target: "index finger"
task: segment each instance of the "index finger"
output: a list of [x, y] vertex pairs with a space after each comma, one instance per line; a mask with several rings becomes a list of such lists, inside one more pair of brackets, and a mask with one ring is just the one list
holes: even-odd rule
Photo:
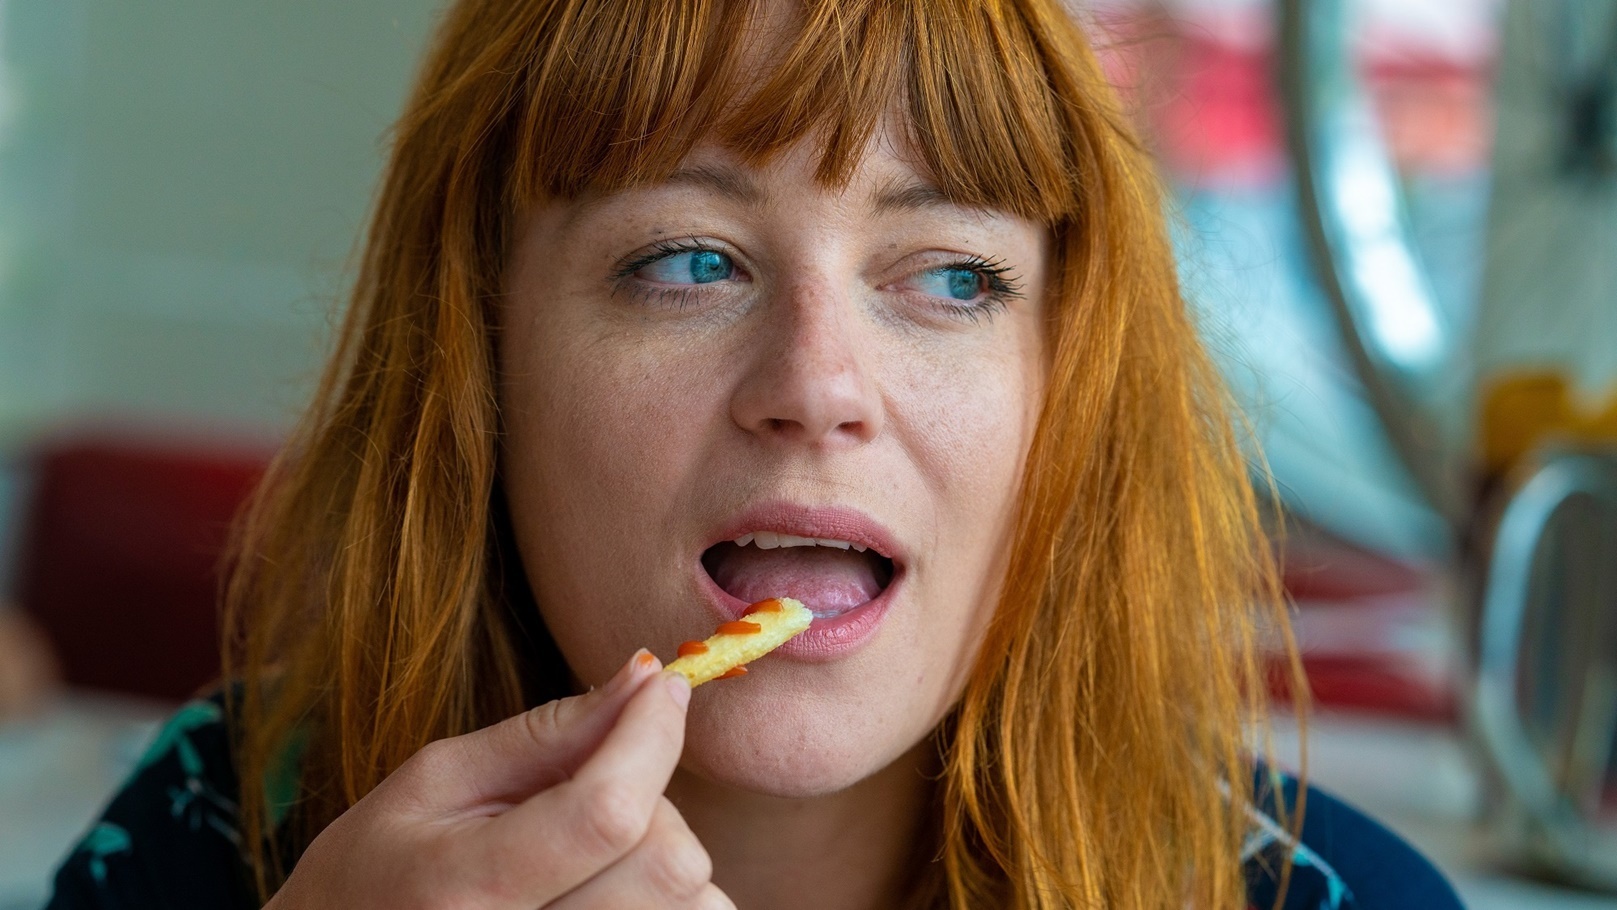
[[[571, 783], [585, 787], [623, 780], [633, 780], [652, 790], [651, 804], [664, 792], [682, 753], [688, 704], [691, 694], [691, 685], [686, 677], [676, 672], [665, 671], [643, 685], [642, 690], [659, 689], [660, 699], [647, 698], [637, 706], [635, 699], [626, 705], [618, 723], [607, 735], [596, 752], [581, 766]], [[662, 707], [664, 702], [673, 704], [677, 710], [669, 711]]]
[[502, 877], [515, 876], [525, 880], [503, 880], [503, 890], [513, 891], [542, 904], [572, 890], [627, 854], [643, 837], [682, 753], [690, 685], [680, 674], [664, 672], [645, 681], [624, 707], [615, 725], [570, 780], [539, 793], [489, 822], [479, 836], [487, 867]]
[[490, 804], [517, 805], [535, 793], [573, 776], [615, 725], [623, 707], [646, 680], [656, 676], [658, 661], [643, 649], [637, 652], [605, 687], [547, 703], [483, 729], [431, 743], [382, 785], [404, 807], [436, 817]]

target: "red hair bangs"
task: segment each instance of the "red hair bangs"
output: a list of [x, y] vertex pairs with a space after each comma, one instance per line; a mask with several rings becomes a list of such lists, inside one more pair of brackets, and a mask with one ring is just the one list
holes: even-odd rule
[[[1075, 168], [1083, 157], [1065, 107], [1093, 93], [1077, 85], [1079, 69], [1062, 56], [1081, 41], [1049, 42], [1052, 29], [1074, 29], [1069, 21], [1029, 22], [1012, 5], [956, 0], [810, 0], [784, 22], [771, 21], [773, 10], [756, 0], [699, 0], [675, 4], [638, 0], [610, 3], [573, 1], [534, 5], [539, 22], [512, 22], [511, 34], [534, 43], [519, 54], [523, 71], [507, 85], [521, 87], [525, 97], [506, 101], [511, 106], [511, 203], [519, 207], [538, 199], [612, 191], [665, 178], [703, 141], [715, 141], [754, 165], [811, 136], [824, 143], [817, 176], [830, 186], [848, 180], [884, 117], [903, 116], [909, 149], [946, 195], [962, 204], [999, 209], [1049, 224], [1077, 215]], [[557, 33], [576, 37], [569, 42], [550, 40]]]

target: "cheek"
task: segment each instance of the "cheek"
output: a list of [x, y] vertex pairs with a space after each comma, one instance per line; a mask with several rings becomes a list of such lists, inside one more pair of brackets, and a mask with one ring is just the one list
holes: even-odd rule
[[[900, 430], [913, 437], [908, 443], [931, 495], [943, 512], [941, 527], [957, 538], [979, 542], [969, 549], [985, 554], [992, 548], [981, 542], [997, 538], [1012, 509], [1043, 396], [1043, 381], [1035, 347], [1008, 343], [972, 358], [958, 358], [943, 364], [918, 363], [893, 383], [901, 399], [894, 406], [909, 417], [899, 422]], [[946, 550], [950, 541], [938, 541]]]
[[689, 440], [710, 426], [717, 406], [714, 395], [721, 382], [707, 365], [717, 358], [684, 356], [678, 348], [646, 344], [611, 330], [576, 324], [563, 314], [540, 314], [504, 339], [501, 349], [503, 372], [501, 393], [506, 421], [508, 458], [532, 460], [547, 482], [530, 484], [532, 495], [563, 501], [632, 502], [643, 496], [672, 489], [664, 480], [684, 472], [693, 456]]
[[534, 375], [523, 392], [531, 403], [532, 427], [541, 457], [553, 468], [547, 492], [556, 496], [604, 501], [628, 500], [662, 488], [659, 480], [681, 469], [681, 439], [702, 424], [700, 390], [679, 385], [670, 372], [634, 358], [608, 359], [589, 351], [564, 351], [549, 359], [544, 375]]
[[1017, 341], [975, 361], [976, 369], [955, 369], [925, 377], [912, 377], [904, 388], [918, 390], [911, 407], [918, 418], [912, 430], [927, 437], [913, 446], [923, 463], [922, 473], [939, 510], [935, 540], [917, 566], [930, 623], [918, 633], [930, 639], [931, 655], [922, 669], [940, 689], [942, 711], [954, 701], [976, 657], [979, 642], [998, 600], [1011, 547], [1025, 464], [1044, 394], [1044, 377], [1035, 339], [1022, 333]]
[[[547, 625], [580, 679], [591, 682], [606, 678], [632, 649], [671, 637], [639, 614], [654, 579], [668, 576], [668, 567], [655, 564], [653, 555], [667, 550], [650, 545], [664, 532], [660, 517], [679, 513], [673, 501], [700, 460], [702, 434], [711, 423], [713, 381], [696, 371], [671, 368], [666, 356], [653, 357], [633, 346], [613, 345], [609, 337], [592, 339], [572, 326], [553, 326], [537, 321], [502, 342], [503, 474], [522, 560]], [[568, 344], [546, 343], [559, 338], [576, 339]]]

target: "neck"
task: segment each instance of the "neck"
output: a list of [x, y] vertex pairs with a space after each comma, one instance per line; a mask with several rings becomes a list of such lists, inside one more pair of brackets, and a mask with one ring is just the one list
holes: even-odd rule
[[917, 883], [918, 864], [931, 858], [924, 853], [935, 774], [928, 741], [879, 772], [842, 791], [813, 798], [781, 798], [733, 789], [679, 770], [666, 792], [713, 859], [715, 884], [742, 910], [870, 910], [903, 906]]

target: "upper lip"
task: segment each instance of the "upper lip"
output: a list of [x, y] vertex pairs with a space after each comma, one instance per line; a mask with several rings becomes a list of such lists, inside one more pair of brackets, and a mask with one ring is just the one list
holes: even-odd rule
[[768, 502], [749, 507], [723, 525], [715, 538], [708, 543], [707, 548], [759, 531], [769, 531], [809, 538], [839, 540], [863, 546], [898, 564], [902, 564], [904, 555], [893, 533], [871, 517], [853, 508], [837, 506], [808, 506], [784, 502]]

